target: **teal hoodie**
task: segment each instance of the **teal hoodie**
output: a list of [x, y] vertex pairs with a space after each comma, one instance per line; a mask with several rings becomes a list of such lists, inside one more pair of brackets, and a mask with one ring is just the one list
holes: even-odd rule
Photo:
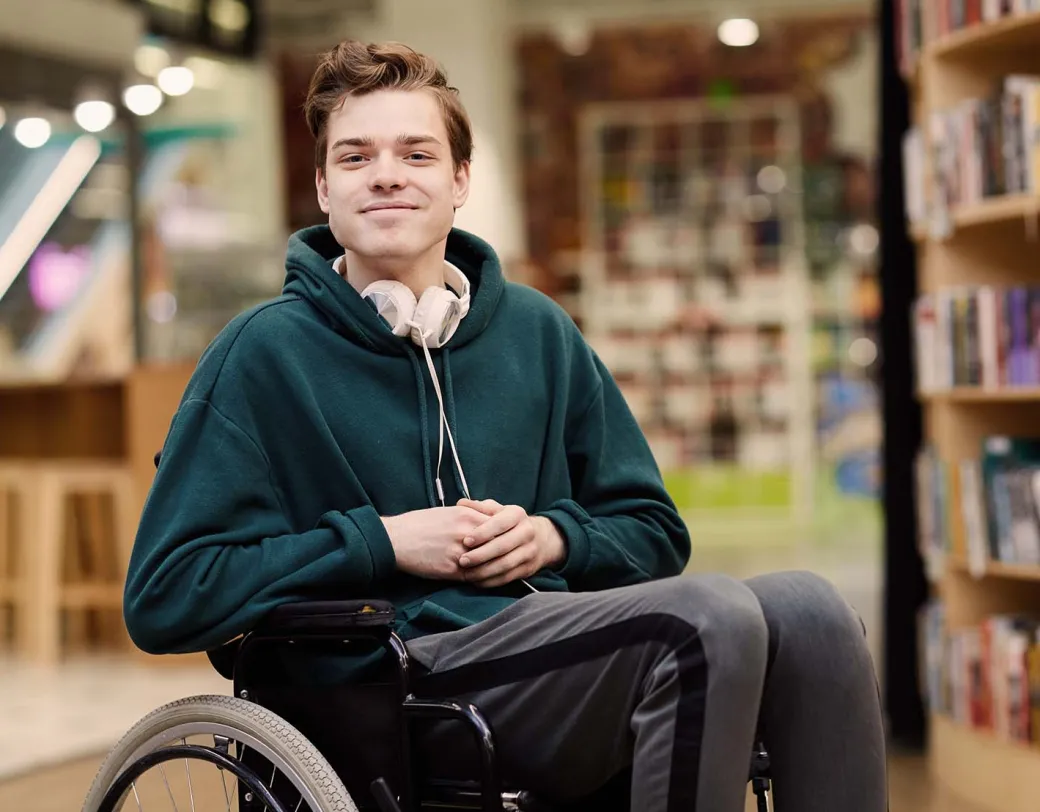
[[[202, 651], [237, 637], [276, 605], [308, 599], [382, 598], [396, 604], [397, 631], [405, 638], [464, 627], [489, 617], [529, 592], [521, 582], [494, 589], [414, 577], [397, 570], [394, 552], [380, 517], [440, 505], [434, 488], [440, 411], [421, 347], [393, 335], [372, 307], [331, 268], [341, 250], [326, 225], [299, 231], [289, 239], [283, 294], [232, 319], [202, 355], [170, 427], [138, 530], [125, 585], [124, 617], [134, 644], [151, 654]], [[614, 381], [562, 308], [532, 288], [505, 281], [493, 249], [474, 236], [453, 229], [445, 256], [471, 280], [471, 310], [445, 348], [432, 352], [457, 450], [472, 497], [519, 505], [554, 522], [567, 542], [566, 561], [527, 580], [539, 591], [590, 591], [681, 573], [691, 551], [688, 533], [665, 489], [649, 448]], [[464, 495], [447, 445], [441, 475], [449, 506]]]

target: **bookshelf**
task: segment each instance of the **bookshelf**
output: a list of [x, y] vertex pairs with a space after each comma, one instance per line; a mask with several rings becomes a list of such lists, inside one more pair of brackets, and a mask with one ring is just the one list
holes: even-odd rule
[[930, 713], [929, 759], [933, 773], [952, 793], [983, 811], [1024, 812], [1038, 808], [1034, 790], [1040, 779], [1040, 273], [1040, 28], [1039, 0], [903, 0], [899, 4], [899, 59], [911, 98], [914, 126], [903, 141], [908, 231], [916, 244], [919, 297], [912, 314], [918, 391], [925, 417], [925, 445], [918, 454], [918, 541], [934, 595], [921, 616], [921, 684]]
[[[568, 306], [616, 379], [648, 438], [672, 494], [688, 519], [699, 522], [802, 521], [811, 513], [813, 481], [813, 383], [810, 353], [813, 301], [805, 260], [805, 225], [800, 193], [799, 120], [795, 100], [785, 96], [736, 98], [723, 105], [700, 99], [589, 104], [581, 117], [584, 252], [579, 285]], [[819, 313], [819, 318], [842, 322], [842, 312]], [[699, 324], [694, 307], [702, 308], [710, 321]]]

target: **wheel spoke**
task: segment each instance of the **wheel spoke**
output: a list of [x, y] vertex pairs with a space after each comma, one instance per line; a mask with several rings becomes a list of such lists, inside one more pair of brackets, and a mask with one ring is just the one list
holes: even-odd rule
[[[187, 757], [184, 760], [186, 771], [187, 781], [189, 790], [189, 794], [192, 812], [195, 812], [195, 807], [192, 784], [191, 780], [189, 763]], [[182, 744], [187, 747], [187, 742], [186, 738], [182, 738]]]
[[175, 812], [179, 812], [176, 802], [162, 764], [160, 762], [159, 767], [161, 773]]
[[132, 782], [131, 785], [139, 810], [143, 812], [143, 808], [140, 800], [136, 786], [136, 782]]

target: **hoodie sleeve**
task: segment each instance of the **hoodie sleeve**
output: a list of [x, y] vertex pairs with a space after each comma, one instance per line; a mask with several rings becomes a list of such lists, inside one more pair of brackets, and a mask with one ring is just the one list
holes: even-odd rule
[[163, 459], [143, 512], [125, 583], [124, 619], [135, 645], [152, 654], [208, 650], [248, 630], [260, 617], [279, 604], [323, 594], [359, 594], [396, 570], [396, 561], [388, 536], [376, 511], [370, 506], [323, 515], [310, 530], [293, 533], [270, 477], [268, 462], [252, 438], [206, 400], [188, 400], [179, 408], [163, 450]]
[[599, 359], [593, 356], [599, 387], [590, 404], [569, 420], [566, 441], [573, 498], [560, 500], [539, 514], [551, 519], [563, 535], [568, 549], [567, 559], [557, 570], [573, 591], [593, 591], [648, 581], [681, 573], [689, 558], [691, 547], [690, 535], [663, 483], [661, 475], [644, 436], [612, 376]]

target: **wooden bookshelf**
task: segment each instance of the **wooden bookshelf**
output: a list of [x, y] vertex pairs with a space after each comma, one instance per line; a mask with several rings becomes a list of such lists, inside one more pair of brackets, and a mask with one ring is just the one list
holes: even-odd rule
[[953, 216], [953, 225], [958, 231], [990, 225], [1021, 221], [1028, 224], [1032, 221], [1036, 221], [1040, 215], [1040, 196], [1021, 194], [994, 197], [956, 210]]
[[973, 25], [946, 35], [926, 48], [926, 56], [935, 59], [960, 59], [973, 61], [996, 54], [1025, 50], [1036, 47], [1037, 40], [1040, 35], [1040, 11], [1002, 19], [982, 24]]
[[[984, 568], [981, 578], [1005, 579], [1040, 582], [1040, 566], [1004, 564], [999, 562], [987, 561]], [[954, 557], [949, 560], [948, 566], [965, 572], [969, 571], [969, 564], [963, 557]]]
[[[1008, 75], [1040, 75], [1040, 12], [1032, 12], [950, 31], [925, 43], [912, 60], [902, 55], [915, 123], [922, 145], [920, 166], [908, 162], [908, 184], [914, 167], [922, 180], [911, 198], [923, 206], [925, 215], [909, 229], [916, 246], [919, 289], [923, 298], [941, 297], [953, 290], [981, 286], [997, 290], [1040, 289], [1037, 254], [1040, 243], [1040, 185], [1035, 178], [1011, 194], [994, 194], [990, 189], [966, 203], [936, 205], [944, 188], [965, 195], [961, 185], [941, 186], [948, 178], [934, 174], [935, 161], [950, 160], [935, 139], [948, 131], [936, 127], [933, 114], [963, 108], [964, 103], [990, 97]], [[943, 638], [954, 634], [960, 642], [984, 625], [994, 616], [1040, 612], [1040, 566], [1008, 563], [994, 555], [985, 513], [972, 534], [964, 515], [974, 516], [972, 504], [985, 505], [989, 496], [984, 487], [979, 502], [970, 502], [961, 466], [982, 455], [984, 439], [999, 436], [1040, 438], [1040, 369], [1005, 382], [1009, 353], [1006, 345], [986, 358], [977, 332], [973, 341], [941, 357], [949, 361], [953, 383], [923, 383], [919, 398], [924, 408], [926, 444], [945, 473], [939, 505], [918, 498], [919, 533], [944, 535], [947, 553], [928, 560]], [[983, 811], [1036, 812], [1036, 788], [1040, 781], [1040, 734], [1032, 744], [994, 732], [990, 727], [955, 720], [956, 710], [949, 706], [930, 709], [929, 761], [935, 778], [959, 799]], [[938, 7], [951, 0], [923, 0], [921, 31], [935, 33], [947, 25], [952, 15], [939, 15]], [[980, 539], [980, 532], [990, 545], [984, 567], [969, 568], [966, 538]], [[938, 672], [948, 681], [949, 660], [924, 664], [929, 702], [937, 702], [932, 679]], [[979, 367], [987, 363], [993, 375], [992, 358], [999, 358], [999, 383], [979, 384]], [[968, 165], [957, 151], [970, 143], [945, 134], [959, 167]], [[988, 305], [999, 319], [1012, 319], [1002, 300]], [[949, 231], [939, 239], [928, 224], [948, 221]], [[979, 359], [975, 368], [957, 361], [967, 355]], [[1027, 159], [1040, 168], [1035, 146]], [[1035, 343], [1036, 364], [1040, 368], [1040, 349]], [[1024, 318], [1035, 336], [1032, 316]], [[964, 339], [964, 331], [946, 334]], [[918, 348], [923, 336], [915, 332]]]
[[1040, 403], [1040, 386], [993, 388], [960, 386], [944, 391], [919, 393], [919, 398], [925, 401], [943, 401], [951, 403], [1001, 403], [1034, 402]]

